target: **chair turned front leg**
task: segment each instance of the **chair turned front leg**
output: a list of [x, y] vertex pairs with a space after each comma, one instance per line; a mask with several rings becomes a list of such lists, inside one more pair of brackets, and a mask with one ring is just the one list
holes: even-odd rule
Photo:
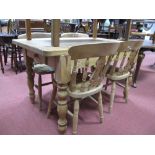
[[42, 109], [42, 78], [40, 74], [39, 73], [38, 80], [38, 89], [39, 103], [39, 108], [41, 112]]
[[109, 83], [109, 79], [107, 78], [106, 80], [105, 89], [106, 91]]
[[100, 122], [102, 123], [103, 121], [103, 117], [104, 117], [103, 113], [103, 109], [102, 96], [101, 92], [99, 92], [98, 99], [98, 106], [100, 118]]
[[109, 112], [111, 113], [113, 106], [115, 95], [116, 85], [115, 81], [112, 81], [112, 85], [110, 99], [110, 103]]
[[73, 134], [77, 134], [78, 118], [79, 108], [79, 100], [75, 100], [74, 104], [74, 108], [73, 121], [73, 132], [72, 130]]
[[133, 85], [133, 75], [130, 75], [128, 81], [128, 85], [131, 86]]
[[129, 79], [127, 78], [125, 82], [125, 86], [124, 90], [123, 94], [124, 93], [125, 102], [127, 103], [128, 99], [128, 95], [129, 85]]

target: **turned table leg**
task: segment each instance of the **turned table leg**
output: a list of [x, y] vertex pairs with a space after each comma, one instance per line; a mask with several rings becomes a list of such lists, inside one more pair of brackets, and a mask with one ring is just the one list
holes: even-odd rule
[[135, 72], [133, 76], [133, 87], [136, 88], [137, 86], [136, 85], [137, 79], [140, 69], [142, 62], [145, 56], [144, 52], [143, 54], [144, 50], [142, 48], [139, 52], [138, 58], [137, 61], [136, 68]]
[[71, 63], [70, 57], [66, 56], [60, 56], [60, 58], [58, 60], [59, 63], [57, 63], [56, 75], [57, 87], [57, 95], [58, 101], [57, 110], [59, 118], [58, 121], [58, 128], [59, 132], [64, 133], [66, 131], [67, 127], [67, 121], [66, 117], [68, 108], [67, 103], [67, 98], [68, 94], [67, 92], [68, 82], [70, 81], [70, 77]]
[[67, 127], [67, 123], [66, 116], [68, 108], [67, 103], [67, 89], [66, 91], [67, 87], [67, 84], [59, 84], [58, 82], [58, 93], [57, 91], [58, 101], [57, 110], [59, 118], [58, 121], [58, 128], [59, 132], [63, 133], [64, 132], [66, 131]]
[[29, 89], [29, 94], [32, 105], [33, 104], [35, 103], [35, 98], [34, 83], [34, 75], [32, 67], [33, 65], [33, 59], [31, 58], [27, 55], [27, 51], [25, 51], [25, 55], [23, 56], [25, 56], [26, 64], [27, 80], [27, 81]]

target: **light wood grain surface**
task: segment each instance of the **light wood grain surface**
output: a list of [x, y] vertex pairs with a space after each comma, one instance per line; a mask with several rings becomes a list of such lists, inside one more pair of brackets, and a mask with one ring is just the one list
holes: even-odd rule
[[96, 39], [90, 38], [61, 38], [60, 41], [60, 47], [55, 47], [51, 46], [51, 39], [49, 38], [37, 38], [35, 39], [30, 40], [22, 39], [15, 39], [13, 40], [13, 44], [15, 44], [23, 48], [34, 52], [41, 55], [46, 56], [53, 56], [68, 55], [68, 49], [73, 46], [87, 44], [94, 43], [92, 44], [99, 43], [106, 43], [117, 42], [121, 42], [116, 40], [111, 39], [107, 39], [97, 38]]

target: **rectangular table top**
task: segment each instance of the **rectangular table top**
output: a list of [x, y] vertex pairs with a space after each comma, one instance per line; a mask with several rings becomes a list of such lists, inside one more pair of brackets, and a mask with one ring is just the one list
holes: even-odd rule
[[13, 44], [15, 44], [21, 47], [30, 51], [32, 51], [41, 55], [50, 57], [51, 56], [57, 56], [64, 55], [68, 55], [68, 49], [73, 46], [87, 44], [105, 43], [113, 43], [117, 42], [119, 43], [120, 41], [112, 39], [107, 39], [99, 38], [93, 39], [95, 38], [60, 38], [60, 45], [59, 47], [55, 47], [51, 46], [51, 38], [33, 38], [32, 40], [22, 39], [15, 39], [13, 40]]

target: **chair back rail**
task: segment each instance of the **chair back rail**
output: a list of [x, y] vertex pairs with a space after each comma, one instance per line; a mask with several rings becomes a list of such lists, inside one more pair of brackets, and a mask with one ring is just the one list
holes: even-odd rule
[[111, 65], [112, 66], [109, 73], [111, 74], [109, 75], [115, 74], [120, 75], [131, 71], [136, 63], [137, 58], [139, 50], [143, 43], [143, 41], [141, 40], [131, 40], [133, 41], [128, 41], [122, 42], [120, 43], [120, 47], [118, 49], [118, 54], [113, 57], [113, 61]]
[[[112, 59], [112, 55], [116, 54], [117, 51], [119, 47], [119, 43], [99, 43], [97, 44], [91, 44], [76, 46], [71, 47], [69, 50], [69, 54], [74, 62], [74, 64], [71, 75], [70, 88], [71, 91], [75, 91], [84, 92], [92, 89], [99, 86], [102, 82], [103, 79]], [[93, 57], [98, 57], [94, 71], [90, 74], [90, 72], [89, 59]], [[84, 68], [77, 62], [80, 62], [80, 59], [85, 59], [85, 64]], [[78, 73], [79, 69], [80, 69], [82, 73]], [[107, 60], [106, 57], [109, 56], [109, 57]]]

